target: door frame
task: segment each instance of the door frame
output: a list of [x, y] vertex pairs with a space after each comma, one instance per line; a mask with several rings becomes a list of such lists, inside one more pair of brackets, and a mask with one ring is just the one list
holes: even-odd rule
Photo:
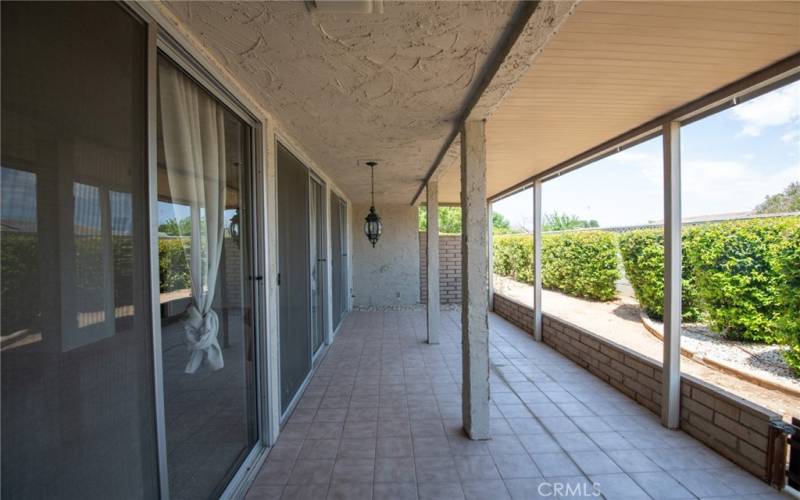
[[271, 412], [272, 393], [268, 375], [272, 353], [268, 343], [268, 330], [269, 320], [267, 306], [268, 292], [264, 278], [267, 274], [266, 222], [267, 218], [264, 158], [264, 137], [265, 123], [257, 118], [259, 112], [234, 90], [230, 90], [219, 73], [204, 62], [206, 58], [183, 41], [183, 34], [165, 18], [157, 4], [126, 2], [121, 3], [130, 13], [147, 27], [146, 68], [147, 77], [146, 88], [147, 175], [149, 232], [148, 236], [151, 306], [151, 321], [153, 357], [156, 434], [160, 498], [170, 499], [169, 489], [164, 399], [162, 345], [159, 296], [157, 289], [159, 281], [158, 236], [157, 155], [157, 73], [159, 52], [164, 55], [250, 127], [249, 142], [251, 165], [247, 174], [250, 215], [247, 227], [251, 235], [248, 251], [253, 279], [247, 280], [252, 284], [254, 344], [255, 348], [257, 441], [220, 495], [222, 499], [242, 499], [267, 456], [270, 445], [274, 440]]
[[[280, 181], [277, 173], [278, 153], [279, 148], [283, 148], [291, 155], [308, 171], [309, 177], [308, 191], [310, 195], [310, 183], [313, 179], [321, 185], [324, 203], [327, 203], [330, 186], [312, 165], [314, 164], [300, 151], [296, 148], [291, 140], [280, 132], [275, 130], [272, 152], [273, 160], [276, 166], [276, 187]], [[298, 403], [322, 360], [326, 354], [331, 341], [329, 333], [330, 324], [324, 316], [324, 342], [315, 355], [313, 349], [309, 349], [310, 365], [310, 371], [284, 411], [279, 408], [280, 422], [281, 428], [285, 425]], [[329, 229], [330, 223], [328, 210], [324, 208], [323, 217], [323, 225], [326, 253], [330, 239]], [[329, 267], [324, 265], [326, 278], [324, 291], [325, 295], [324, 301], [326, 310], [330, 299], [330, 290], [328, 286]], [[278, 387], [282, 387], [280, 377], [280, 335], [276, 334], [277, 340]], [[278, 313], [276, 318], [277, 332], [280, 332], [280, 291], [276, 295], [277, 309]], [[279, 243], [274, 250], [276, 260], [280, 266]], [[276, 202], [275, 213], [275, 220], [277, 225], [279, 218], [278, 213], [280, 209]], [[306, 312], [310, 321], [311, 315], [311, 301]], [[280, 239], [280, 230], [276, 228], [277, 238]], [[314, 334], [309, 327], [309, 337]], [[310, 261], [308, 261], [309, 271], [310, 277]], [[308, 338], [311, 346], [312, 338]]]
[[[317, 281], [317, 289], [321, 296], [319, 305], [322, 309], [321, 314], [322, 342], [315, 353], [313, 347], [313, 337], [314, 333], [312, 330], [312, 365], [318, 364], [321, 359], [324, 347], [329, 344], [328, 333], [329, 328], [328, 319], [328, 300], [329, 290], [328, 286], [329, 276], [328, 268], [329, 250], [328, 240], [329, 240], [327, 199], [326, 194], [328, 190], [326, 182], [309, 167], [309, 216], [311, 213], [310, 209], [311, 199], [311, 183], [319, 184], [320, 191], [320, 198], [317, 209], [317, 233], [321, 235], [322, 241], [317, 241], [317, 247], [322, 249], [322, 258], [319, 252], [317, 265], [322, 271]], [[323, 265], [320, 266], [320, 257]]]
[[[340, 300], [340, 305], [341, 311], [333, 311], [333, 284], [332, 275], [333, 257], [329, 259], [329, 266], [331, 278], [331, 283], [330, 287], [331, 293], [331, 333], [331, 342], [338, 333], [346, 316], [350, 309], [350, 294], [351, 286], [350, 282], [351, 274], [349, 274], [351, 259], [350, 232], [349, 227], [350, 209], [350, 205], [347, 199], [337, 190], [331, 189], [328, 201], [330, 212], [329, 221], [333, 215], [333, 211], [330, 207], [332, 204], [335, 196], [338, 201], [339, 206], [336, 207], [339, 212], [339, 221], [340, 243], [343, 254], [339, 256], [341, 258], [340, 263], [341, 268], [340, 273], [341, 277], [340, 290], [341, 295]], [[333, 251], [332, 244], [332, 224], [329, 223], [331, 235], [329, 239], [331, 242], [331, 249], [330, 253], [332, 256]], [[339, 313], [338, 322], [332, 315]]]

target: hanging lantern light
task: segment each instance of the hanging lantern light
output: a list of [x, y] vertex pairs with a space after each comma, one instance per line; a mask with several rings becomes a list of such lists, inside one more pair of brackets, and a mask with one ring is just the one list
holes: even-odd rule
[[230, 218], [229, 223], [229, 231], [232, 238], [235, 243], [239, 245], [240, 236], [239, 213], [238, 208], [235, 214]]
[[373, 161], [365, 162], [371, 169], [371, 204], [369, 214], [365, 217], [364, 232], [374, 248], [382, 232], [382, 228], [383, 226], [380, 217], [375, 210], [374, 203], [374, 168], [377, 163]]

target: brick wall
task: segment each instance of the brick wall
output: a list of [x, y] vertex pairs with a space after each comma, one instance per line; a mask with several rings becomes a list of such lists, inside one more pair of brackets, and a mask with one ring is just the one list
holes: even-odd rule
[[[460, 304], [461, 300], [461, 235], [439, 235], [439, 251], [440, 273], [439, 277], [440, 289], [440, 304]], [[427, 232], [419, 232], [420, 260], [420, 299], [422, 303], [427, 303]]]
[[519, 328], [531, 334], [533, 333], [533, 310], [513, 300], [495, 293], [493, 303], [493, 308], [494, 312]]
[[[771, 462], [768, 456], [770, 449], [770, 423], [782, 418], [777, 414], [686, 374], [681, 375], [681, 429], [727, 458], [761, 479], [769, 482]], [[557, 318], [544, 314], [542, 336], [545, 343], [655, 413], [660, 415], [662, 372], [660, 364], [633, 351]], [[533, 310], [495, 293], [493, 306], [494, 312], [527, 332], [532, 332]]]

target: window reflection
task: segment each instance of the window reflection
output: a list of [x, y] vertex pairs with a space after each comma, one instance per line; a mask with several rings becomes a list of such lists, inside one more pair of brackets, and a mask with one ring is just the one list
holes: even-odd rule
[[3, 166], [0, 170], [0, 255], [2, 255], [2, 274], [0, 281], [2, 286], [3, 308], [0, 318], [0, 349], [4, 351], [41, 341], [41, 334], [39, 330], [40, 306], [38, 290], [38, 260], [39, 248], [36, 213], [37, 209], [37, 175], [31, 172]]
[[[165, 411], [170, 493], [173, 499], [211, 498], [219, 495], [256, 441], [255, 378], [251, 299], [248, 279], [247, 226], [244, 222], [244, 176], [249, 163], [247, 126], [166, 60], [159, 63], [158, 207], [159, 284], [165, 397]], [[192, 361], [195, 350], [187, 350], [202, 329], [212, 325], [215, 344], [209, 349], [220, 355], [221, 363], [208, 363], [208, 351], [203, 351], [203, 362], [195, 366]], [[203, 318], [200, 330], [191, 323], [194, 316]]]
[[2, 289], [0, 334], [2, 478], [0, 497], [27, 499], [146, 499], [158, 497], [152, 355], [147, 274], [145, 68], [146, 30], [116, 3], [1, 2], [2, 148], [0, 227], [0, 262]]

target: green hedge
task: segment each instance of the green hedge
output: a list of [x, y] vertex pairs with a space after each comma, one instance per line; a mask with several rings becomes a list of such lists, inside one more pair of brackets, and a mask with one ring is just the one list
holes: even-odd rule
[[[792, 346], [786, 356], [790, 365], [800, 373], [800, 216], [705, 224], [683, 229], [683, 318], [688, 321], [702, 320], [731, 339], [767, 343], [784, 343]], [[618, 278], [615, 234], [599, 231], [588, 231], [543, 235], [543, 286], [575, 296], [608, 301], [615, 296], [615, 282]], [[663, 316], [663, 232], [661, 228], [630, 231], [619, 235], [618, 244], [626, 274], [642, 307], [648, 315], [660, 320]], [[494, 245], [494, 272], [528, 283], [532, 282], [532, 238], [528, 235], [495, 236]]]
[[584, 231], [542, 235], [542, 281], [544, 287], [559, 290], [569, 295], [603, 301], [612, 300], [616, 295], [616, 282], [620, 276], [618, 268], [616, 234], [600, 231]]
[[[612, 300], [616, 294], [615, 281], [620, 278], [617, 263], [616, 237], [613, 233], [598, 231], [544, 234], [542, 244], [542, 279], [544, 288], [559, 290], [569, 295], [597, 300]], [[532, 239], [530, 235], [501, 235], [494, 238], [493, 249], [494, 271], [498, 274], [511, 277], [518, 281], [532, 284]]]
[[800, 223], [796, 221], [796, 223], [790, 226], [784, 234], [780, 243], [776, 245], [771, 254], [772, 266], [777, 271], [779, 276], [776, 287], [778, 312], [776, 322], [783, 338], [790, 345], [790, 349], [785, 355], [788, 364], [800, 375]]
[[0, 314], [0, 330], [4, 336], [24, 328], [29, 328], [35, 331], [39, 326], [41, 311], [41, 286], [50, 280], [42, 280], [40, 273], [40, 248], [38, 235], [34, 233], [18, 233], [10, 231], [4, 231], [0, 240], [1, 271], [0, 276], [0, 284], [2, 288], [2, 314]]
[[166, 292], [190, 288], [191, 283], [189, 266], [187, 259], [181, 240], [177, 239], [159, 239], [159, 258], [160, 292]]
[[494, 272], [500, 275], [510, 277], [517, 281], [530, 284], [533, 282], [532, 267], [533, 248], [532, 247], [532, 238], [530, 235], [519, 234], [515, 235], [498, 235], [493, 238], [493, 264]]
[[[684, 250], [690, 263], [697, 286], [698, 297], [713, 329], [732, 339], [771, 343], [787, 339], [780, 324], [787, 314], [797, 314], [797, 309], [788, 312], [779, 297], [793, 287], [795, 295], [800, 289], [788, 282], [785, 274], [780, 271], [790, 264], [783, 257], [790, 258], [797, 248], [788, 237], [800, 225], [800, 218], [774, 218], [701, 225], [691, 228], [687, 232], [690, 236], [684, 243]], [[786, 271], [789, 275], [794, 271]]]
[[[659, 228], [628, 231], [619, 235], [619, 245], [626, 276], [633, 288], [637, 299], [643, 310], [651, 317], [658, 320], [663, 320], [664, 289], [664, 265], [663, 230]], [[684, 252], [682, 266], [682, 303], [683, 319], [687, 321], [695, 321], [701, 316], [697, 304], [697, 294], [693, 277], [687, 258], [686, 252]], [[685, 231], [684, 240], [688, 237]]]
[[[800, 309], [800, 230], [800, 217], [787, 217], [704, 224], [685, 228], [683, 232], [683, 297], [684, 319], [695, 320], [702, 316], [715, 331], [723, 332], [730, 339], [770, 343], [793, 340], [800, 345], [800, 320], [797, 313]], [[661, 320], [663, 312], [663, 238], [661, 229], [629, 231], [620, 235], [620, 248], [626, 273], [644, 310], [653, 317]]]

